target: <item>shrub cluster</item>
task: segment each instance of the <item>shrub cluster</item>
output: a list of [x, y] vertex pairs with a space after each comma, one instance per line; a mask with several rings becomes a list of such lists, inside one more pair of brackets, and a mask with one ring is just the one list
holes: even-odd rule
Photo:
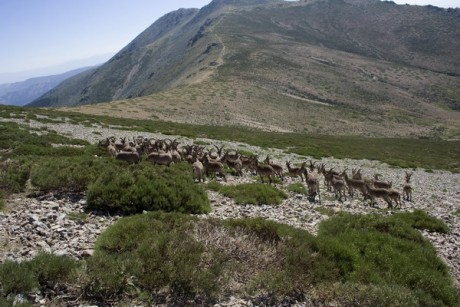
[[111, 168], [103, 170], [95, 181], [89, 185], [87, 195], [87, 204], [89, 209], [101, 210], [105, 212], [120, 212], [128, 214], [139, 213], [145, 211], [161, 210], [168, 212], [179, 212], [196, 214], [210, 212], [210, 205], [206, 193], [202, 187], [194, 183], [190, 171], [190, 166], [180, 164], [169, 167], [156, 167], [146, 162], [136, 166]]
[[82, 156], [53, 158], [43, 158], [39, 159], [31, 166], [30, 177], [32, 185], [43, 191], [66, 191], [81, 192], [85, 191], [90, 183], [96, 181], [99, 175], [107, 169], [115, 169], [120, 168], [121, 162], [109, 159], [97, 159], [89, 155], [80, 155]]
[[68, 281], [75, 271], [79, 277], [70, 282], [75, 296], [82, 296], [91, 302], [129, 300], [182, 305], [191, 300], [197, 304], [211, 304], [228, 295], [250, 296], [268, 305], [287, 304], [306, 299], [315, 304], [398, 306], [459, 306], [460, 296], [445, 265], [436, 255], [435, 249], [414, 227], [431, 230], [442, 229], [442, 222], [421, 212], [397, 214], [391, 216], [338, 214], [321, 223], [318, 236], [313, 236], [306, 231], [260, 218], [231, 220], [198, 219], [189, 215], [157, 211], [123, 218], [107, 229], [98, 239], [94, 255], [87, 260], [86, 267], [66, 258], [43, 254], [29, 262], [17, 263], [8, 261], [0, 266], [0, 281], [3, 300], [10, 294], [27, 293], [38, 287], [43, 293], [50, 285]]
[[[448, 227], [442, 222], [421, 211], [417, 211], [413, 213], [402, 213], [387, 217], [372, 215], [358, 216], [344, 213], [320, 224], [317, 240], [320, 252], [326, 257], [333, 260], [339, 272], [340, 280], [346, 284], [341, 286], [358, 285], [352, 292], [358, 297], [364, 298], [366, 293], [370, 288], [365, 285], [373, 286], [374, 293], [388, 291], [398, 285], [401, 290], [400, 295], [404, 294], [422, 305], [443, 306], [456, 306], [459, 302], [459, 294], [454, 285], [444, 262], [438, 258], [434, 247], [414, 228], [446, 232]], [[377, 292], [376, 287], [382, 287]]]
[[8, 260], [0, 265], [0, 275], [1, 293], [0, 298], [2, 298], [7, 302], [7, 297], [18, 294], [27, 294], [37, 289], [44, 293], [48, 290], [53, 290], [57, 284], [64, 284], [71, 281], [75, 273], [81, 265], [78, 262], [70, 258], [62, 256], [58, 256], [51, 254], [43, 253], [38, 255], [33, 259], [29, 261], [25, 261], [20, 263]]
[[174, 296], [174, 300], [191, 299], [201, 298], [207, 300], [212, 300], [219, 292], [225, 281], [226, 262], [221, 253], [197, 241], [191, 235], [196, 229], [196, 219], [190, 216], [176, 213], [166, 213], [160, 211], [123, 218], [101, 235], [97, 242], [95, 255], [88, 261], [87, 273], [89, 278], [87, 297], [104, 301], [108, 298], [119, 296], [124, 293], [132, 293], [136, 288], [149, 293], [151, 298], [155, 297], [160, 300], [161, 293]]
[[212, 190], [216, 191], [228, 197], [234, 198], [234, 199], [237, 204], [272, 205], [280, 204], [282, 201], [288, 197], [284, 192], [270, 185], [264, 184], [255, 183], [235, 185], [222, 185], [214, 181], [208, 183], [207, 187]]

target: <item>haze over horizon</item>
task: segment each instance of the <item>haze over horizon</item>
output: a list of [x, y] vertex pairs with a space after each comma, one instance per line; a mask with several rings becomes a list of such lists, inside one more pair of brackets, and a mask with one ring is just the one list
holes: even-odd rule
[[[101, 64], [106, 61], [130, 42], [159, 18], [172, 11], [182, 8], [200, 8], [210, 3], [212, 0], [171, 0], [166, 3], [149, 0], [136, 0], [131, 2], [115, 0], [102, 0], [98, 1], [82, 0], [71, 2], [56, 0], [5, 0], [0, 3], [0, 41], [4, 48], [0, 48], [0, 84], [22, 81], [29, 78], [62, 73], [77, 68]], [[397, 4], [430, 5], [446, 8], [453, 7], [460, 7], [460, 0], [394, 0]]]

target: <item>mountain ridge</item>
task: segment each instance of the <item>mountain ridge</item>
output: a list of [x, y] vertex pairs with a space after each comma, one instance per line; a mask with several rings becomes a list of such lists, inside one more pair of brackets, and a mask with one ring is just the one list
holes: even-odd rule
[[[433, 135], [439, 126], [455, 134], [460, 130], [457, 120], [460, 107], [460, 93], [458, 89], [460, 72], [460, 56], [456, 50], [460, 50], [460, 10], [401, 5], [373, 0], [322, 0], [297, 2], [216, 0], [199, 10], [173, 12], [161, 22], [157, 21], [150, 27], [159, 33], [167, 26], [169, 30], [160, 37], [146, 35], [150, 39], [141, 44], [140, 35], [90, 77], [84, 78], [85, 86], [80, 85], [75, 88], [73, 96], [60, 95], [69, 89], [62, 87], [34, 102], [31, 106], [75, 106], [118, 100], [141, 112], [166, 120], [189, 121], [191, 116], [204, 124], [235, 125], [254, 123], [256, 127], [267, 123], [282, 130], [328, 133], [343, 133], [380, 135], [371, 123], [384, 121], [387, 125], [401, 131], [388, 132], [392, 135]], [[318, 113], [318, 119], [341, 116], [341, 124], [325, 123], [321, 120], [305, 123], [287, 123], [284, 118], [296, 121], [312, 112]], [[104, 70], [111, 72], [111, 83], [96, 87], [88, 81], [100, 78]], [[172, 103], [176, 104], [174, 113], [167, 106]], [[199, 95], [189, 93], [199, 87]], [[106, 90], [104, 95], [96, 94]]]

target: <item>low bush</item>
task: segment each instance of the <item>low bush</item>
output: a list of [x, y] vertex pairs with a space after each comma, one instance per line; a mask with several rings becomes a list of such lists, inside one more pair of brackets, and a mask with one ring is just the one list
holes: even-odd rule
[[216, 182], [210, 182], [207, 187], [212, 190], [216, 191], [226, 196], [234, 199], [237, 204], [272, 205], [280, 204], [282, 201], [288, 197], [284, 192], [270, 185], [266, 184], [257, 184], [259, 183], [251, 184], [243, 184], [231, 186], [232, 185], [222, 185]]
[[224, 273], [226, 267], [224, 259], [220, 253], [195, 240], [192, 235], [196, 228], [196, 219], [186, 215], [175, 213], [153, 212], [147, 214], [137, 215], [125, 218], [119, 221], [104, 232], [97, 241], [95, 254], [88, 262], [88, 273], [87, 296], [102, 300], [112, 297], [116, 297], [124, 293], [131, 293], [136, 289], [149, 292], [153, 296], [159, 296], [161, 292], [172, 295], [178, 300], [183, 298], [194, 299], [198, 297], [211, 301], [219, 292], [225, 282]]
[[2, 294], [5, 298], [10, 295], [22, 294], [26, 294], [37, 289], [42, 290], [53, 289], [56, 284], [64, 284], [71, 281], [74, 273], [80, 265], [77, 261], [67, 257], [52, 255], [54, 254], [41, 253], [31, 260], [18, 263], [13, 261], [8, 260], [0, 265], [0, 281]]
[[340, 273], [340, 281], [349, 283], [387, 287], [399, 285], [400, 289], [406, 289], [411, 292], [411, 296], [416, 298], [421, 305], [454, 306], [459, 303], [459, 294], [454, 285], [447, 268], [443, 261], [437, 257], [435, 249], [415, 228], [424, 229], [439, 229], [444, 232], [445, 227], [439, 226], [443, 223], [419, 211], [412, 213], [402, 213], [387, 217], [375, 215], [359, 216], [347, 214], [336, 216], [320, 224], [317, 240], [320, 253], [329, 259], [333, 260]]
[[30, 171], [30, 163], [20, 160], [11, 160], [10, 158], [9, 162], [3, 162], [2, 170], [0, 170], [0, 188], [9, 193], [16, 193], [24, 191], [26, 181], [28, 180]]
[[2, 286], [2, 293], [5, 297], [10, 294], [17, 295], [15, 294], [27, 293], [31, 291], [35, 288], [39, 286], [38, 281], [34, 273], [30, 269], [29, 263], [20, 263], [8, 260], [0, 265], [0, 282]]
[[112, 169], [116, 170], [120, 168], [121, 162], [113, 159], [99, 159], [89, 155], [84, 155], [73, 157], [60, 157], [59, 159], [51, 158], [43, 158], [39, 159], [32, 165], [30, 175], [32, 185], [43, 191], [68, 191], [81, 192], [86, 190], [89, 184], [95, 181], [101, 173], [108, 169]]
[[157, 167], [146, 162], [139, 165], [128, 167], [105, 169], [100, 173], [95, 182], [89, 185], [87, 195], [87, 202], [88, 208], [110, 212], [121, 212], [127, 214], [139, 213], [145, 210], [149, 211], [158, 210], [169, 212], [179, 212], [196, 214], [210, 212], [210, 205], [206, 193], [201, 186], [194, 184], [190, 171], [189, 165], [180, 164], [169, 167]]

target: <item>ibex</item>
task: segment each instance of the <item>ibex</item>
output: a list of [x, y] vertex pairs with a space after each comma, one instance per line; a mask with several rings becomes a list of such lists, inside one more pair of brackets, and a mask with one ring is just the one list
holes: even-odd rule
[[139, 163], [140, 159], [141, 159], [140, 155], [136, 152], [126, 151], [121, 151], [116, 155], [116, 159], [119, 160], [125, 161], [129, 163], [135, 164]]
[[308, 187], [309, 195], [310, 200], [315, 200], [316, 195], [318, 195], [319, 201], [321, 204], [321, 199], [319, 183], [319, 175], [315, 167], [316, 162], [312, 162], [310, 159], [309, 172], [307, 168], [304, 170], [304, 174], [306, 179], [307, 187]]
[[264, 162], [269, 165], [274, 169], [275, 173], [280, 179], [284, 181], [283, 168], [282, 166], [274, 163], [271, 163], [269, 155], [267, 155], [266, 160], [265, 158]]
[[339, 196], [338, 201], [342, 201], [342, 196], [345, 196], [345, 201], [346, 199], [346, 189], [347, 187], [345, 181], [342, 179], [337, 178], [339, 177], [333, 176], [331, 182], [334, 192], [336, 199], [338, 195]]
[[410, 180], [413, 173], [411, 173], [405, 172], [405, 184], [403, 187], [403, 191], [404, 199], [408, 201], [412, 201], [412, 188], [410, 184]]
[[369, 184], [366, 184], [368, 195], [371, 201], [370, 204], [371, 206], [375, 206], [373, 205], [376, 204], [375, 198], [381, 198], [385, 200], [387, 202], [388, 206], [388, 208], [391, 208], [392, 207], [392, 203], [390, 197], [390, 191], [386, 189], [379, 189], [371, 187]]
[[201, 161], [195, 156], [195, 161], [192, 165], [192, 171], [193, 177], [194, 179], [198, 179], [198, 182], [204, 181], [204, 167]]
[[259, 175], [261, 179], [262, 183], [264, 183], [264, 179], [263, 178], [264, 176], [268, 177], [269, 181], [270, 184], [274, 183], [275, 170], [274, 169], [271, 165], [265, 164], [259, 164], [257, 157], [254, 157], [252, 162], [254, 168]]
[[304, 171], [306, 167], [306, 162], [303, 162], [301, 166], [302, 167], [291, 167], [290, 161], [286, 161], [286, 165], [288, 170], [289, 175], [294, 178], [299, 176], [300, 177], [302, 182], [304, 181]]
[[224, 165], [219, 161], [214, 161], [213, 159], [209, 158], [208, 154], [205, 154], [204, 158], [204, 162], [203, 164], [207, 175], [214, 174], [218, 174], [222, 177], [223, 177], [225, 182], [227, 182], [226, 175], [224, 169]]
[[363, 195], [364, 199], [368, 198], [367, 197], [366, 183], [362, 180], [354, 179], [350, 179], [347, 174], [345, 169], [342, 173], [341, 175], [345, 180], [348, 187], [349, 192], [352, 198], [354, 195], [354, 190], [356, 189], [360, 191]]
[[379, 178], [380, 175], [378, 174], [374, 174], [374, 180], [373, 178], [372, 182], [375, 188], [379, 188], [390, 189], [392, 188], [392, 182], [388, 182], [380, 181]]

